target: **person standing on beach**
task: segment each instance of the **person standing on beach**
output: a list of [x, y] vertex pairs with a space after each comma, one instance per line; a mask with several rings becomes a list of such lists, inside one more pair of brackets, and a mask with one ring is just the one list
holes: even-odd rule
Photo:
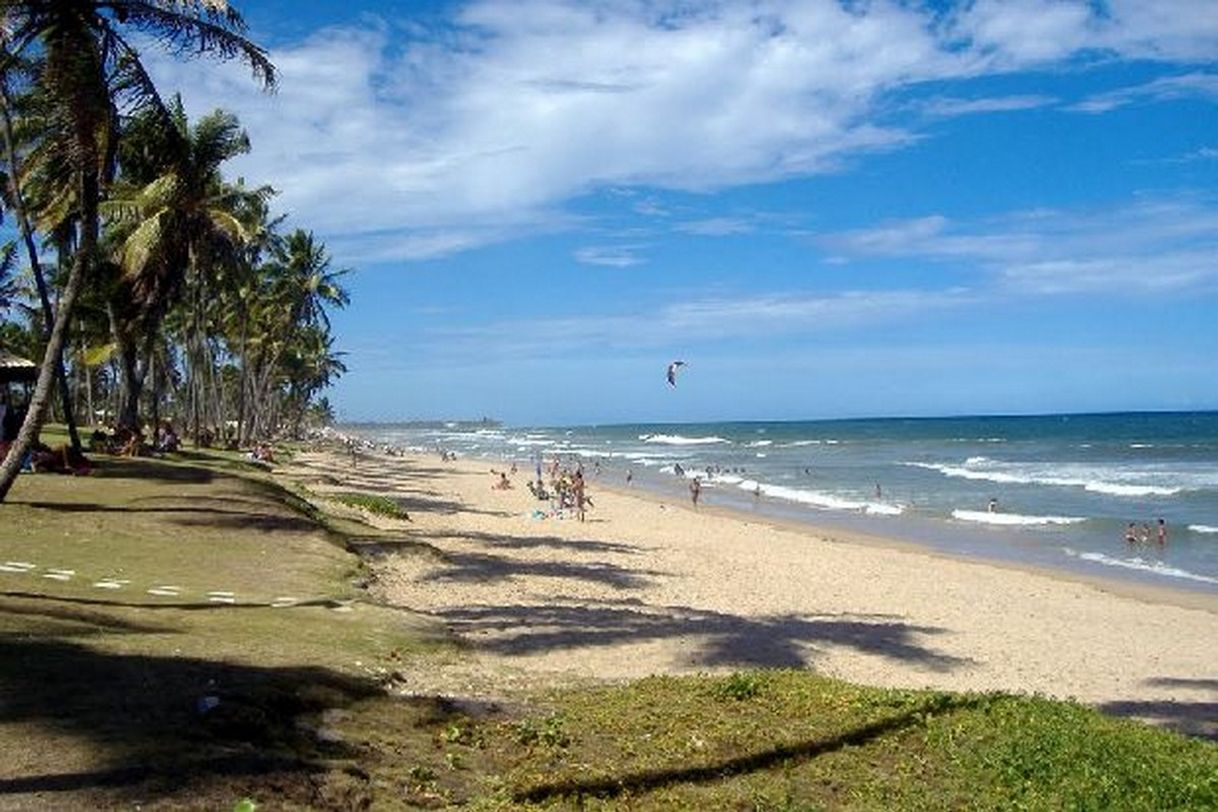
[[631, 486], [633, 478], [633, 474], [632, 469], [628, 468], [626, 473], [625, 482], [627, 486]]
[[1162, 517], [1157, 520], [1157, 542], [1160, 547], [1165, 547], [1167, 540], [1167, 530], [1165, 521]]
[[580, 522], [585, 522], [586, 505], [588, 502], [585, 490], [585, 481], [581, 470], [577, 470], [574, 475], [573, 480], [572, 487], [577, 515]]
[[689, 486], [690, 490], [692, 503], [695, 508], [697, 508], [701, 490], [701, 486], [700, 477], [694, 477]]

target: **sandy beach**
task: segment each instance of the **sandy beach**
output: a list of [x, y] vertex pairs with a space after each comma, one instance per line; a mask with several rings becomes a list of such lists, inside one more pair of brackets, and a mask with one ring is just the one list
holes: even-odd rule
[[469, 646], [470, 658], [449, 674], [422, 675], [407, 689], [488, 692], [522, 683], [631, 679], [647, 675], [724, 671], [750, 667], [804, 668], [846, 680], [875, 686], [1034, 693], [1083, 701], [1106, 710], [1218, 736], [1218, 596], [1134, 588], [945, 557], [883, 540], [831, 537], [809, 528], [784, 526], [703, 505], [698, 508], [589, 479], [593, 505], [586, 522], [553, 516], [527, 490], [525, 471], [512, 477], [513, 489], [496, 490], [492, 461], [364, 454], [357, 461], [325, 451], [301, 454], [286, 472], [318, 492], [358, 489], [396, 497], [412, 519], [395, 525], [403, 539], [430, 545], [435, 551], [396, 553], [386, 544], [372, 557], [373, 589], [383, 600], [439, 619]]

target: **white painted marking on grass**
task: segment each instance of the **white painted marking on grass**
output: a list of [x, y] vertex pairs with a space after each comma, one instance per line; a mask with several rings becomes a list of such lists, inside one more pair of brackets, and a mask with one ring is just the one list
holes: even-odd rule
[[122, 588], [122, 584], [114, 581], [106, 580], [94, 582], [93, 587], [101, 589], [118, 589]]
[[234, 597], [236, 593], [229, 591], [210, 591], [206, 593], [209, 597]]
[[178, 597], [180, 593], [180, 587], [169, 585], [164, 585], [162, 586], [157, 586], [148, 590], [147, 593], [155, 596], [174, 597]]
[[32, 563], [16, 561], [5, 561], [4, 566], [6, 571], [26, 572], [37, 568], [37, 565]]
[[65, 575], [69, 577], [74, 576], [77, 571], [69, 569], [52, 568], [48, 568], [46, 572], [58, 575]]
[[71, 580], [71, 575], [63, 573], [49, 572], [43, 574], [43, 578], [66, 582]]
[[272, 608], [286, 608], [297, 604], [299, 599], [288, 596], [276, 597], [270, 604]]
[[228, 596], [213, 595], [208, 597], [208, 601], [211, 602], [226, 604], [235, 604], [235, 598]]

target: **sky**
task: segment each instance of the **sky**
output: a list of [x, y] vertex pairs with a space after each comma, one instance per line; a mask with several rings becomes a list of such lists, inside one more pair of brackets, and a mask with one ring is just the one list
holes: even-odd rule
[[[164, 93], [180, 91], [193, 118], [222, 107], [238, 114], [253, 150], [227, 166], [227, 175], [276, 187], [275, 210], [324, 241], [351, 292], [351, 304], [331, 319], [348, 371], [328, 394], [344, 421], [495, 417], [513, 426], [1218, 408], [1218, 4], [1213, 0], [807, 0], [780, 2], [490, 0], [460, 3], [301, 0], [235, 2], [279, 71], [278, 88], [266, 95], [241, 65], [146, 56]], [[687, 361], [675, 388], [664, 383], [665, 368], [674, 358]]]

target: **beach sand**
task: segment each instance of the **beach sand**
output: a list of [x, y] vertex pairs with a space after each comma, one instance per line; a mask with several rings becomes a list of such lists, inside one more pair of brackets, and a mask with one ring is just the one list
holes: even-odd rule
[[433, 673], [411, 676], [407, 691], [489, 695], [519, 687], [761, 667], [801, 668], [862, 684], [889, 687], [1021, 692], [1071, 699], [1211, 737], [1218, 733], [1218, 595], [1144, 589], [946, 557], [893, 542], [828, 536], [809, 527], [786, 526], [714, 508], [711, 492], [699, 508], [590, 479], [588, 522], [536, 514], [547, 507], [528, 493], [525, 470], [512, 477], [513, 490], [495, 490], [495, 462], [365, 454], [357, 461], [324, 451], [301, 454], [289, 471], [316, 492], [357, 488], [396, 497], [411, 514], [411, 522], [397, 524], [401, 538], [433, 546], [434, 552], [396, 553], [386, 544], [372, 560], [374, 592], [390, 603], [437, 618], [468, 646], [469, 656]]

